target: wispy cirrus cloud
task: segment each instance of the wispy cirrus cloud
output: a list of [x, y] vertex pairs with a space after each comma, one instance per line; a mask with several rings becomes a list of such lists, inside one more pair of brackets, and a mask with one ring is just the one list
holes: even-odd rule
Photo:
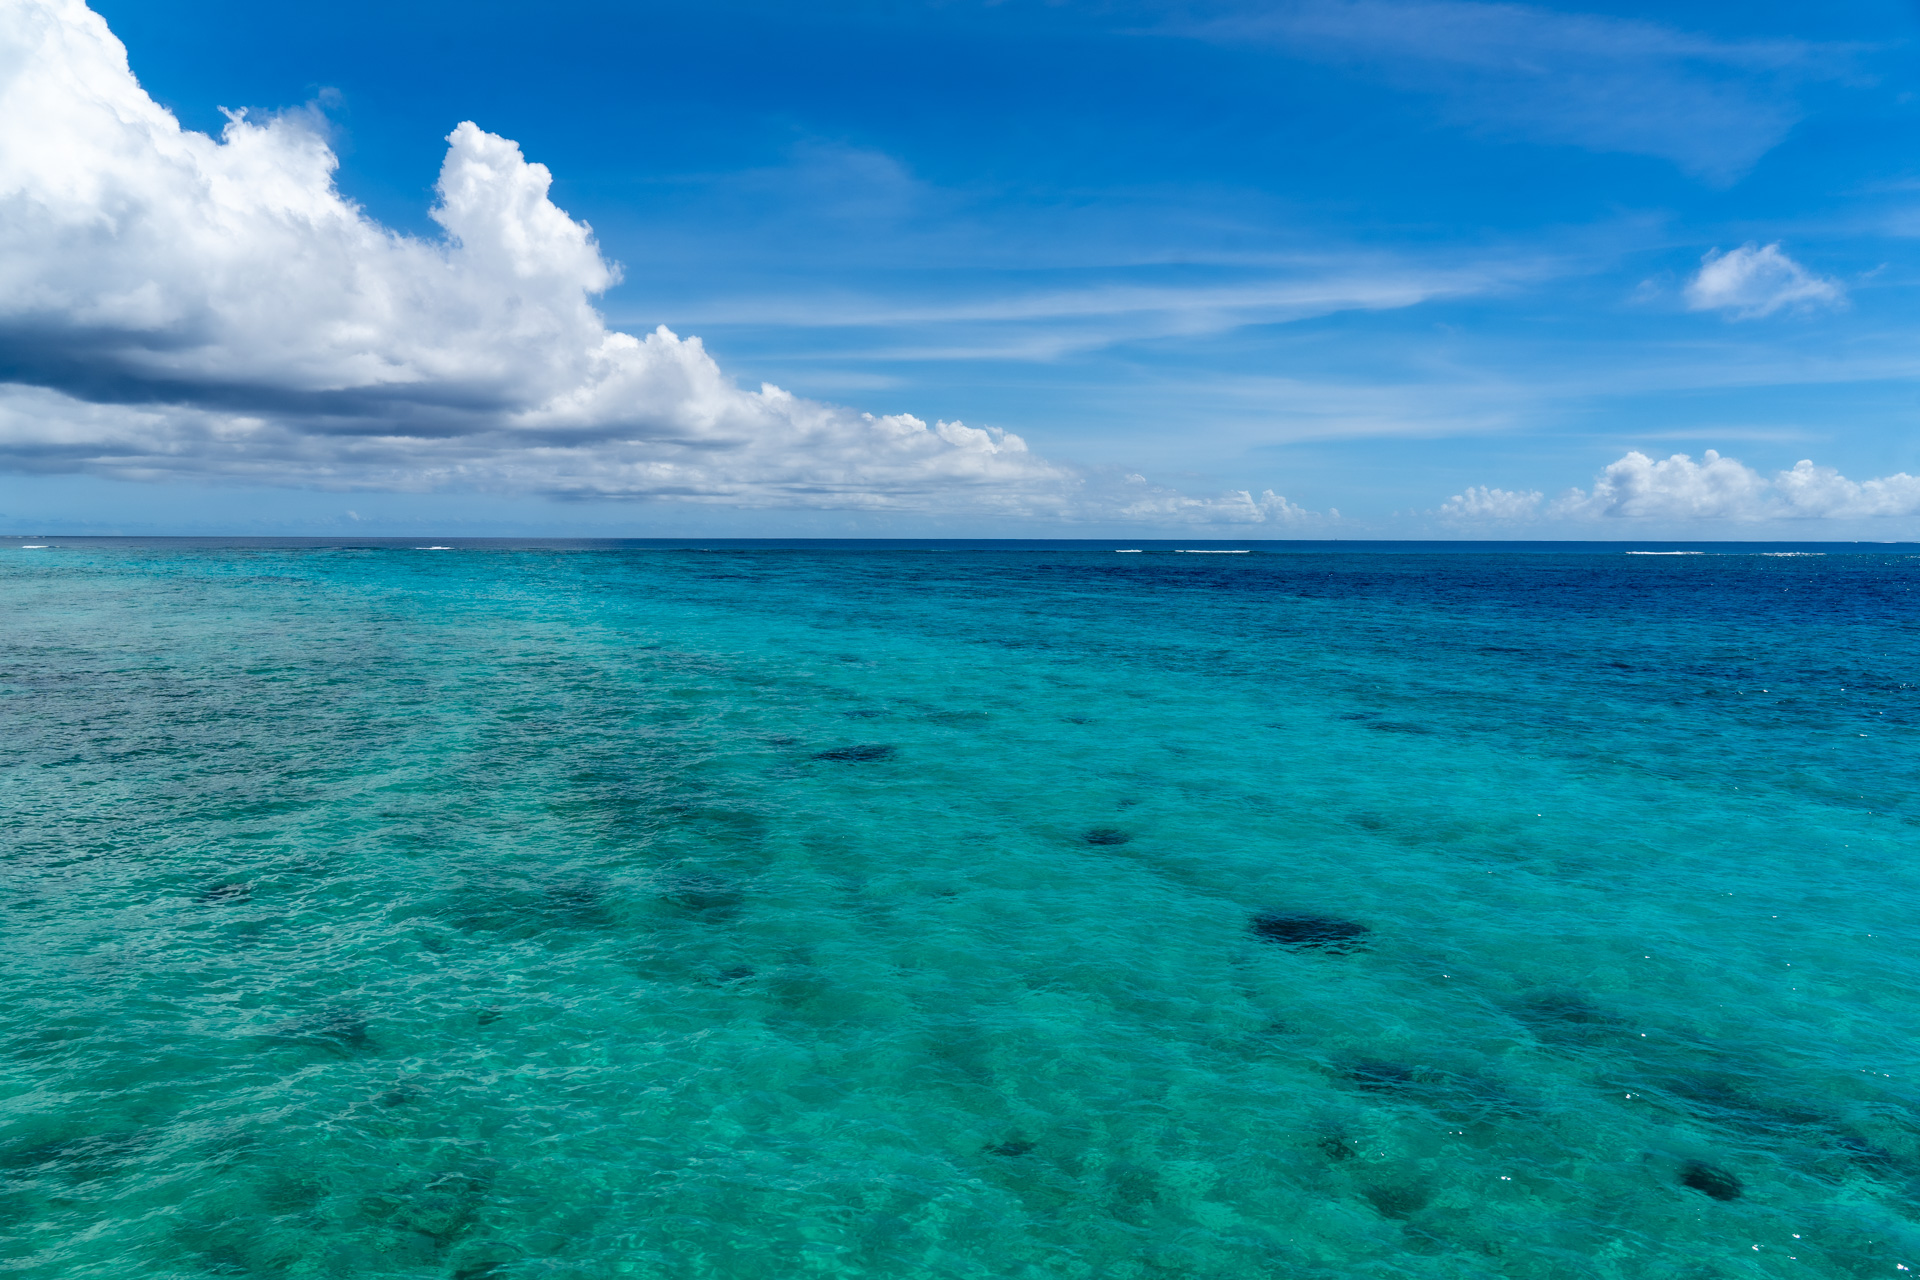
[[1226, 285], [1165, 285], [1110, 283], [941, 301], [886, 302], [857, 298], [810, 302], [788, 298], [708, 303], [698, 318], [726, 323], [748, 321], [798, 327], [880, 327], [904, 324], [994, 323], [1130, 316], [1166, 317], [1183, 333], [1244, 324], [1293, 320], [1344, 311], [1405, 308], [1430, 300], [1487, 293], [1524, 275], [1523, 270], [1493, 266], [1448, 270], [1379, 263], [1371, 270], [1335, 260], [1305, 266], [1298, 278], [1241, 281]]
[[1778, 242], [1762, 246], [1750, 243], [1724, 253], [1715, 248], [1703, 256], [1701, 269], [1688, 281], [1683, 295], [1691, 311], [1719, 311], [1733, 319], [1751, 319], [1769, 316], [1783, 309], [1804, 309], [1841, 306], [1845, 301], [1845, 291], [1838, 281], [1814, 274], [1784, 253]]
[[809, 140], [789, 148], [781, 164], [740, 171], [685, 174], [654, 181], [661, 198], [629, 252], [650, 288], [643, 308], [615, 292], [609, 306], [616, 324], [647, 325], [665, 304], [675, 321], [749, 348], [773, 346], [780, 361], [826, 359], [1047, 363], [1129, 344], [1515, 293], [1590, 267], [1591, 245], [1529, 241], [1387, 248], [1374, 239], [1316, 225], [1314, 212], [1257, 187], [1125, 183], [1062, 191], [963, 179], [943, 184], [916, 174], [906, 160], [878, 150]]
[[[1350, 312], [1398, 310], [1445, 300], [1498, 295], [1550, 275], [1558, 268], [1545, 255], [1495, 257], [1442, 267], [1374, 255], [1329, 254], [1235, 271], [1231, 282], [1158, 282], [1137, 277], [1170, 274], [1157, 268], [1059, 273], [1107, 278], [994, 289], [943, 290], [938, 282], [926, 284], [909, 300], [845, 292], [724, 298], [697, 302], [685, 309], [690, 323], [846, 333], [867, 360], [992, 360], [1047, 361], [1125, 343], [1215, 334], [1253, 325], [1289, 323]], [[1209, 274], [1189, 268], [1174, 274]]]
[[1402, 90], [1435, 95], [1445, 116], [1460, 124], [1539, 141], [1660, 157], [1714, 183], [1733, 181], [1780, 141], [1804, 114], [1795, 92], [1809, 83], [1851, 78], [1859, 48], [1794, 40], [1728, 40], [1711, 38], [1653, 22], [1478, 0], [1297, 0], [1291, 3], [1238, 6], [1209, 18], [1183, 18], [1164, 28], [1172, 33], [1224, 43], [1261, 45], [1303, 58], [1345, 65]]

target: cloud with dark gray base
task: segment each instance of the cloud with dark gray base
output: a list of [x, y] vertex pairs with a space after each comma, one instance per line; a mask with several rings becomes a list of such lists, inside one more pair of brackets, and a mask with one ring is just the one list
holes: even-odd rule
[[459, 487], [567, 496], [1194, 524], [1299, 523], [1315, 517], [1274, 494], [1194, 498], [1167, 488], [1115, 482], [1037, 456], [1016, 434], [901, 414], [871, 414], [800, 398], [772, 385], [743, 391], [693, 337], [610, 330], [593, 301], [619, 278], [589, 230], [550, 201], [550, 174], [511, 141], [464, 122], [450, 133], [432, 215], [445, 235], [427, 240], [386, 230], [336, 190], [334, 153], [304, 112], [263, 119], [234, 114], [219, 140], [184, 129], [138, 85], [119, 41], [81, 0], [5, 0], [0, 5], [0, 117], [37, 124], [0, 133], [0, 462], [15, 470], [405, 490]]

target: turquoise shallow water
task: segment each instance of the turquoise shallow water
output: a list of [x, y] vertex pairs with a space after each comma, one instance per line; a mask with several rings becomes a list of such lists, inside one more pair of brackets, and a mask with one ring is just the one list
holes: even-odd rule
[[1629, 556], [1619, 547], [1430, 552], [1279, 545], [1246, 555], [1114, 554], [1113, 545], [266, 545], [49, 541], [44, 550], [0, 542], [0, 798], [5, 821], [0, 1090], [0, 1269], [24, 1277], [1304, 1277], [1890, 1277], [1920, 1266], [1919, 869], [1920, 558], [1881, 547], [1804, 555]]

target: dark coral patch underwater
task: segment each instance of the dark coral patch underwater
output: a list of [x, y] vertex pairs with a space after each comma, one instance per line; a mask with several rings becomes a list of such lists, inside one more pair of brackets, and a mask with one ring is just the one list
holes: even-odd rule
[[1687, 1162], [1682, 1169], [1679, 1179], [1682, 1185], [1701, 1192], [1716, 1200], [1729, 1201], [1739, 1198], [1745, 1189], [1738, 1177], [1726, 1170], [1714, 1165], [1695, 1160]]
[[1362, 946], [1371, 932], [1370, 926], [1357, 922], [1329, 916], [1264, 912], [1254, 916], [1249, 925], [1251, 933], [1264, 940], [1299, 950], [1322, 950], [1343, 953], [1355, 950]]
[[815, 759], [846, 763], [879, 761], [893, 758], [898, 750], [890, 744], [859, 744], [850, 746], [828, 749], [815, 754]]

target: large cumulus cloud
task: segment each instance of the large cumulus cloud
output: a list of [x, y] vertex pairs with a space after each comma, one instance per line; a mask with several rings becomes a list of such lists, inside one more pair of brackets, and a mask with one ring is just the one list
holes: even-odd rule
[[589, 231], [549, 200], [550, 174], [510, 141], [463, 122], [450, 135], [433, 215], [445, 237], [427, 240], [386, 230], [334, 188], [335, 155], [309, 116], [233, 117], [219, 140], [184, 129], [138, 85], [119, 40], [81, 0], [0, 0], [0, 184], [0, 466], [150, 478], [221, 476], [267, 482], [410, 489], [456, 485], [588, 497], [651, 497], [743, 503], [1244, 523], [1307, 519], [1285, 499], [1190, 499], [1167, 490], [1098, 480], [1036, 456], [1017, 435], [903, 415], [877, 416], [732, 383], [698, 342], [660, 328], [642, 337], [609, 329], [592, 301], [619, 278]]

